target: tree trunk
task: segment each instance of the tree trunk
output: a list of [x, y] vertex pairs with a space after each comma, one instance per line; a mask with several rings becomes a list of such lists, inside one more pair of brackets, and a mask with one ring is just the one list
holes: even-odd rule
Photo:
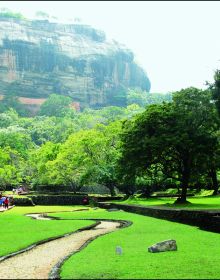
[[123, 190], [125, 191], [124, 192], [128, 198], [129, 197], [132, 196], [134, 194], [134, 190], [133, 192], [129, 187], [129, 189], [127, 188]]
[[181, 195], [179, 201], [179, 202], [183, 203], [186, 202], [186, 198], [187, 192], [188, 183], [184, 182], [186, 183], [182, 183], [182, 188]]
[[213, 195], [217, 195], [218, 193], [218, 184], [217, 177], [217, 173], [215, 168], [212, 168], [210, 171], [210, 175], [212, 180], [214, 192], [213, 191]]
[[112, 197], [116, 195], [116, 193], [114, 185], [109, 185], [108, 187], [110, 191], [110, 193]]
[[185, 203], [186, 202], [187, 190], [189, 182], [190, 174], [189, 168], [188, 165], [188, 160], [184, 165], [184, 169], [182, 175], [182, 182], [181, 186], [182, 188], [181, 195], [179, 199], [180, 204], [181, 203]]

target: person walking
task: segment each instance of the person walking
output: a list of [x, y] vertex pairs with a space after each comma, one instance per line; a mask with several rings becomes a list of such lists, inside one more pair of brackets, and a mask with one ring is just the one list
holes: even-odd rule
[[8, 209], [9, 201], [8, 197], [6, 197], [4, 201], [4, 208], [7, 209]]
[[6, 198], [7, 197], [1, 196], [0, 201], [0, 206], [3, 206], [4, 209], [4, 202]]
[[83, 199], [83, 204], [85, 205], [89, 204], [89, 201], [88, 196], [85, 196]]

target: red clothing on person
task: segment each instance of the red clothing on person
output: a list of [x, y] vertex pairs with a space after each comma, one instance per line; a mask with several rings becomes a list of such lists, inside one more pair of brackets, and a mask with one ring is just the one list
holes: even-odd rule
[[9, 204], [9, 200], [10, 199], [6, 198], [3, 203], [5, 209], [8, 209]]

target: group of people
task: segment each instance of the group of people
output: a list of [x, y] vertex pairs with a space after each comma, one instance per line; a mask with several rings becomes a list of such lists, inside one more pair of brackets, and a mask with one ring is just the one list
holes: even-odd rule
[[13, 188], [12, 190], [13, 194], [17, 194], [18, 195], [23, 194], [27, 194], [28, 192], [26, 188], [21, 186], [18, 188]]
[[2, 196], [4, 195], [0, 194], [0, 207], [3, 207], [4, 209], [8, 209], [11, 198], [7, 196]]

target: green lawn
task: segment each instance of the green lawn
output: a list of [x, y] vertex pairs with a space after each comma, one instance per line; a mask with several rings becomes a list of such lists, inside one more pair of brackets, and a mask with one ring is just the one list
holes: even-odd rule
[[[61, 273], [61, 278], [66, 279], [159, 279], [181, 279], [185, 278], [190, 279], [220, 279], [220, 271], [219, 267], [220, 259], [220, 234], [203, 231], [191, 226], [125, 212], [121, 211], [113, 212], [108, 212], [103, 209], [82, 212], [55, 214], [54, 215], [68, 219], [87, 218], [98, 218], [123, 219], [132, 221], [134, 225], [100, 237], [91, 243], [82, 251], [72, 256], [64, 263]], [[178, 251], [174, 252], [154, 253], [148, 253], [147, 248], [154, 243], [167, 239], [174, 239], [177, 241]], [[115, 255], [115, 248], [118, 244], [123, 247], [123, 256]]]
[[[36, 206], [34, 207], [16, 207], [9, 211], [0, 214], [1, 229], [0, 230], [1, 237], [0, 242], [0, 256], [13, 252], [26, 247], [37, 241], [64, 234], [93, 223], [92, 221], [75, 221], [70, 219], [95, 218], [120, 219], [129, 220], [133, 222], [132, 226], [117, 231], [100, 237], [92, 242], [85, 249], [69, 258], [64, 264], [61, 271], [61, 278], [66, 279], [132, 279], [136, 278], [149, 279], [180, 279], [184, 278], [191, 279], [220, 279], [220, 272], [219, 268], [220, 258], [220, 235], [216, 233], [201, 231], [195, 227], [125, 212], [124, 211], [108, 212], [103, 209], [94, 210], [90, 208], [89, 211], [67, 212], [82, 207], [60, 206]], [[148, 253], [147, 249], [150, 245], [166, 239], [176, 239], [179, 251], [174, 252], [154, 253]], [[50, 215], [64, 218], [68, 220], [37, 221], [24, 216], [27, 213], [60, 211]], [[123, 255], [119, 256], [115, 254], [115, 247], [118, 245], [123, 247]]]
[[177, 198], [151, 198], [147, 199], [141, 198], [130, 198], [126, 200], [122, 201], [113, 201], [111, 202], [122, 204], [142, 205], [145, 206], [162, 206], [180, 208], [201, 209], [220, 209], [220, 196], [215, 196], [217, 197], [190, 197], [186, 199], [192, 204], [180, 205], [173, 205], [173, 204], [176, 199]]
[[26, 247], [38, 241], [57, 236], [62, 235], [66, 233], [74, 231], [80, 228], [88, 225], [94, 223], [89, 221], [79, 221], [39, 220], [34, 220], [29, 217], [23, 216], [27, 213], [32, 213], [58, 211], [71, 211], [75, 209], [84, 208], [82, 207], [60, 206], [36, 206], [34, 207], [15, 207], [7, 212], [0, 213], [0, 256], [17, 251]]

